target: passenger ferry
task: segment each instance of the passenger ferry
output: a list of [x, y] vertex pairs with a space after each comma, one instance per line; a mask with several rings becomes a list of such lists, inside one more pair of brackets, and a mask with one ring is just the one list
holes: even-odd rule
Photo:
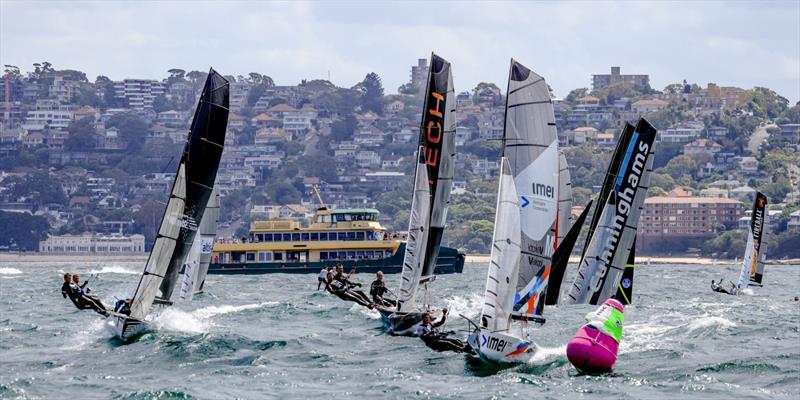
[[[323, 207], [316, 210], [313, 221], [307, 228], [295, 221], [256, 221], [251, 224], [249, 237], [242, 241], [217, 241], [214, 246], [208, 274], [318, 273], [323, 266], [331, 267], [340, 262], [347, 271], [354, 267], [360, 272], [372, 273], [380, 270], [386, 273], [397, 273], [401, 271], [405, 248], [402, 235], [388, 233], [377, 220], [380, 211], [373, 209], [330, 209]], [[464, 253], [452, 248], [441, 246], [435, 273], [441, 274], [462, 273], [465, 259]]]

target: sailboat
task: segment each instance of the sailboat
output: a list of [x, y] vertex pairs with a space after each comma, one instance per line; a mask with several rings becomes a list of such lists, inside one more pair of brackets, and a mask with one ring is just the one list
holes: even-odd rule
[[180, 299], [188, 301], [192, 300], [193, 296], [202, 292], [210, 263], [219, 218], [219, 197], [217, 188], [215, 186], [207, 205], [203, 218], [200, 223], [199, 228], [199, 234], [195, 235], [195, 239], [184, 266], [180, 292]]
[[762, 193], [757, 192], [753, 205], [750, 223], [748, 227], [746, 247], [737, 284], [730, 294], [741, 294], [746, 287], [750, 286], [763, 286], [763, 277], [766, 258], [766, 234], [765, 229], [768, 225], [767, 197]]
[[[613, 156], [601, 190], [596, 200], [595, 210], [579, 265], [579, 270], [566, 299], [567, 304], [587, 303], [596, 305], [611, 297], [623, 297], [622, 302], [630, 304], [633, 280], [634, 248], [638, 222], [649, 185], [655, 151], [655, 139], [657, 132], [643, 117], [638, 122], [635, 128], [628, 123], [623, 130]], [[552, 296], [559, 296], [555, 289]], [[580, 226], [572, 227], [579, 230]]]
[[196, 110], [161, 223], [146, 265], [134, 294], [128, 301], [129, 312], [120, 313], [118, 308], [108, 319], [105, 327], [115, 336], [123, 340], [129, 340], [146, 329], [145, 319], [153, 304], [169, 304], [179, 272], [195, 243], [198, 222], [202, 220], [212, 192], [224, 144], [229, 110], [229, 82], [215, 71], [210, 69]]
[[[565, 158], [559, 151], [554, 113], [549, 89], [544, 79], [512, 58], [509, 74], [500, 176], [491, 254], [480, 321], [472, 324], [474, 328], [467, 341], [480, 359], [487, 362], [502, 363], [524, 362], [533, 355], [530, 333], [525, 330], [528, 322], [544, 323], [543, 312], [551, 268], [551, 258], [558, 245], [558, 240], [566, 237], [571, 207], [569, 176]], [[513, 320], [520, 321], [520, 334], [511, 331]]]
[[[396, 307], [376, 307], [389, 333], [401, 335], [416, 334], [416, 328], [421, 321], [422, 312], [429, 310], [429, 297], [428, 286], [435, 278], [434, 272], [444, 231], [452, 184], [455, 152], [455, 100], [450, 63], [432, 52], [420, 131], [411, 214], [409, 220], [408, 236], [400, 278], [400, 285]], [[419, 305], [418, 293], [421, 285], [423, 292], [423, 299]]]

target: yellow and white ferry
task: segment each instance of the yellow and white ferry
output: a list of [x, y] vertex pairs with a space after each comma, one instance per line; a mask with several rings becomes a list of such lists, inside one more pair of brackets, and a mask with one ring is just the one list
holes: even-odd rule
[[[403, 235], [389, 233], [377, 220], [380, 211], [371, 208], [355, 209], [330, 209], [323, 207], [316, 210], [313, 221], [307, 228], [296, 221], [254, 221], [251, 225], [249, 237], [241, 241], [217, 241], [214, 246], [208, 274], [317, 273], [324, 266], [330, 267], [340, 262], [347, 269], [355, 267], [361, 272], [374, 272], [381, 270], [386, 273], [397, 273], [401, 271], [405, 248]], [[465, 259], [464, 253], [452, 248], [441, 246], [435, 272], [441, 274], [462, 272]]]

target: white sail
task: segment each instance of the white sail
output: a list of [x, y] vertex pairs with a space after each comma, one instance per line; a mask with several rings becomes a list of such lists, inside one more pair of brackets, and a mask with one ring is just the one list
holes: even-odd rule
[[747, 241], [746, 248], [740, 272], [737, 288], [742, 289], [748, 286], [751, 275], [751, 271], [755, 270], [757, 261], [757, 255], [756, 246], [752, 230], [748, 227]]
[[191, 248], [187, 256], [183, 266], [183, 272], [180, 289], [179, 291], [180, 299], [189, 301], [193, 299], [195, 282], [199, 271], [201, 242], [200, 234], [196, 235]]
[[177, 174], [167, 206], [156, 238], [141, 279], [132, 300], [130, 317], [142, 321], [149, 311], [155, 297], [160, 294], [159, 288], [174, 251], [177, 238], [183, 225], [186, 188], [185, 166], [182, 162], [178, 169]]
[[509, 328], [518, 275], [519, 261], [521, 256], [520, 241], [519, 199], [507, 158], [501, 158], [501, 168], [490, 262], [486, 284], [481, 319], [481, 326], [491, 331], [505, 330]]
[[571, 226], [572, 193], [571, 190], [571, 177], [565, 155], [561, 151], [559, 154], [559, 188], [558, 192], [557, 237], [556, 247], [561, 245]]
[[194, 293], [197, 294], [203, 290], [204, 285], [212, 256], [213, 247], [216, 237], [216, 233], [219, 221], [220, 210], [218, 189], [217, 191], [216, 184], [210, 198], [203, 218], [199, 226], [200, 248], [199, 268], [194, 284]]
[[410, 311], [417, 308], [416, 301], [417, 290], [422, 273], [428, 234], [428, 229], [430, 210], [430, 190], [428, 182], [428, 175], [424, 163], [420, 161], [417, 166], [415, 177], [415, 187], [412, 202], [412, 208], [409, 222], [408, 235], [401, 274], [401, 284], [398, 296], [399, 304], [398, 310]]

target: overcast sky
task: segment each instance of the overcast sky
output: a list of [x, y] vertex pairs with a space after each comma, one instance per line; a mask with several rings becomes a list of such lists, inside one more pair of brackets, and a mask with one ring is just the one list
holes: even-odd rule
[[318, 2], [294, 3], [185, 1], [111, 2], [19, 1], [0, 0], [0, 64], [12, 64], [29, 71], [31, 63], [48, 60], [58, 69], [76, 69], [86, 72], [91, 80], [101, 73], [115, 80], [126, 78], [164, 78], [171, 67], [204, 70], [212, 66], [225, 75], [245, 75], [252, 70], [272, 77], [278, 85], [292, 85], [303, 79], [326, 78], [329, 72], [334, 84], [351, 87], [371, 71], [380, 74], [388, 93], [395, 93], [399, 85], [408, 81], [410, 65], [434, 51], [452, 62], [456, 91], [469, 90], [482, 81], [494, 82], [505, 90], [509, 57], [513, 57], [545, 76], [560, 98], [576, 87], [589, 87], [591, 74], [606, 73], [611, 65], [621, 65], [623, 73], [643, 73], [651, 75], [651, 85], [658, 89], [683, 79], [704, 85], [709, 82], [745, 87], [764, 86], [774, 89], [793, 103], [800, 99], [800, 1], [756, 2], [658, 2], [654, 1], [598, 2], [464, 2]]

